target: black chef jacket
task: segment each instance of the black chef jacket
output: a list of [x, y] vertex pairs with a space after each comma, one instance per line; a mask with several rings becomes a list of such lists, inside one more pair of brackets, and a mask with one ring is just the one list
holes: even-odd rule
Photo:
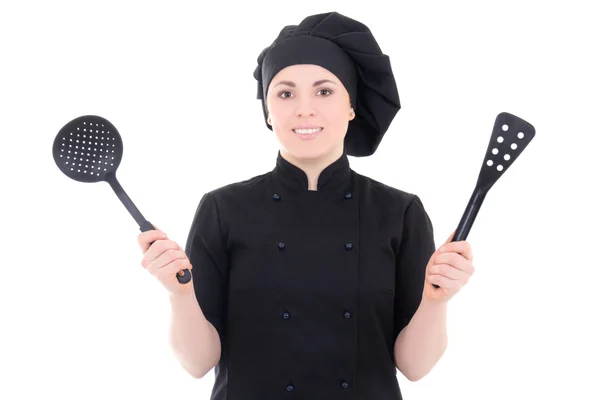
[[318, 191], [308, 190], [308, 181], [305, 173], [278, 154], [274, 169], [270, 172], [204, 193], [196, 210], [185, 249], [191, 263], [195, 295], [206, 318], [218, 330], [222, 348], [221, 358], [215, 369], [215, 382], [210, 400], [350, 400], [401, 400], [402, 396], [398, 383], [393, 350], [397, 335], [408, 323], [420, 304], [424, 285], [426, 263], [435, 250], [432, 224], [418, 196], [386, 185], [359, 174], [350, 168], [346, 152], [340, 158], [325, 168], [318, 177]]

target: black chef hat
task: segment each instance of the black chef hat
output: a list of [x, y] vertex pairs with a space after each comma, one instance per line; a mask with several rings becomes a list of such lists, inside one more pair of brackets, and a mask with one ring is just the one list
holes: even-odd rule
[[349, 94], [356, 116], [350, 121], [345, 139], [346, 154], [358, 157], [369, 156], [375, 152], [383, 136], [400, 108], [400, 102], [396, 84], [388, 56], [382, 53], [369, 28], [360, 22], [335, 12], [307, 16], [299, 25], [286, 25], [272, 44], [260, 53], [254, 75], [258, 82], [257, 97], [262, 103], [266, 126], [272, 130], [271, 126], [267, 123], [268, 114], [266, 106], [267, 89], [272, 79], [279, 71], [288, 66], [298, 64], [313, 64], [322, 66], [332, 72], [344, 85]]

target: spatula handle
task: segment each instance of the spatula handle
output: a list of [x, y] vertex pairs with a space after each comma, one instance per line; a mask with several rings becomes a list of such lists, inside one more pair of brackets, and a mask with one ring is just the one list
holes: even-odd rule
[[[179, 283], [184, 284], [190, 282], [191, 278], [191, 273], [189, 269], [183, 269], [178, 272], [176, 276]], [[151, 230], [155, 230], [154, 226], [148, 221], [144, 221], [140, 227], [140, 230], [143, 232]], [[152, 245], [153, 242], [149, 244]]]
[[[473, 193], [464, 211], [451, 242], [466, 240], [467, 237], [473, 224], [487, 193], [486, 191], [482, 191], [476, 188]], [[440, 285], [432, 284], [435, 288], [439, 288]]]

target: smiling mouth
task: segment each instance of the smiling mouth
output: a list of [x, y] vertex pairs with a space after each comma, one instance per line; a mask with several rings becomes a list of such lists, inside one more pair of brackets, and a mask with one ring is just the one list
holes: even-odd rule
[[293, 132], [300, 135], [306, 135], [315, 134], [320, 132], [325, 128], [320, 127], [318, 128], [309, 128], [311, 129], [306, 128], [292, 129]]

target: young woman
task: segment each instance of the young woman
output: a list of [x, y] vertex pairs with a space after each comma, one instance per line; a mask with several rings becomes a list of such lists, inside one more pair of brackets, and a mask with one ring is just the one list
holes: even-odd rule
[[[171, 294], [173, 308], [172, 343], [180, 362], [193, 376], [202, 377], [214, 367], [216, 380], [211, 400], [327, 399], [398, 400], [402, 398], [396, 376], [398, 369], [413, 382], [429, 372], [446, 348], [446, 303], [467, 281], [473, 270], [471, 249], [467, 242], [450, 242], [451, 234], [442, 249], [435, 250], [432, 224], [419, 197], [360, 175], [350, 168], [348, 157], [372, 155], [401, 105], [388, 56], [383, 55], [367, 26], [334, 12], [306, 17], [299, 25], [286, 26], [275, 41], [260, 54], [255, 75], [267, 127], [273, 130], [281, 145], [273, 171], [207, 192], [199, 202], [184, 251], [159, 230], [144, 232], [138, 237], [145, 254], [142, 264], [163, 282]], [[189, 267], [193, 278], [189, 284], [178, 284], [175, 273]]]

